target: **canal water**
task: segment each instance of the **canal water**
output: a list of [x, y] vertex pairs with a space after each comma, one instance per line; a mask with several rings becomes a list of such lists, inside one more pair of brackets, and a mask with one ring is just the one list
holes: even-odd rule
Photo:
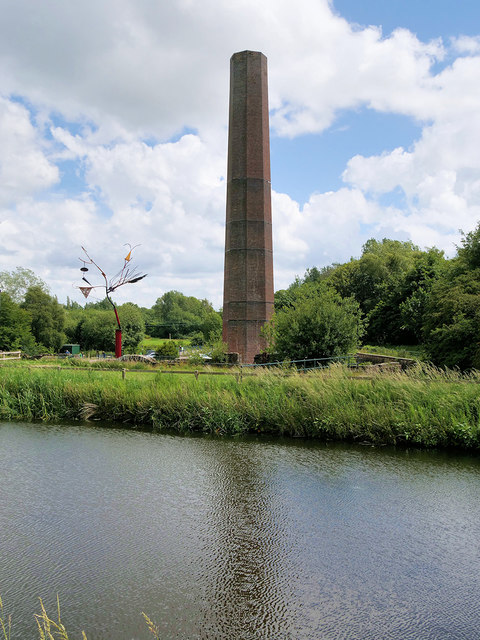
[[160, 639], [200, 639], [473, 640], [480, 637], [480, 458], [460, 454], [339, 445], [324, 445], [298, 440], [221, 439], [150, 434], [100, 427], [0, 423], [0, 593], [13, 621], [12, 640], [37, 639], [33, 614], [39, 611], [38, 596], [53, 617], [57, 592], [62, 605], [62, 619], [74, 640], [84, 628], [89, 640], [145, 640], [151, 636], [140, 614], [144, 610], [158, 626]]

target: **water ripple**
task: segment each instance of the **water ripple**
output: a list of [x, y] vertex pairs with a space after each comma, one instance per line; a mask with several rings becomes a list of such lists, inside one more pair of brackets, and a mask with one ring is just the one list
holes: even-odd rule
[[161, 638], [312, 640], [471, 640], [477, 636], [480, 620], [478, 564], [480, 532], [480, 462], [475, 458], [450, 454], [368, 449], [297, 442], [186, 438], [94, 428], [0, 424], [0, 592], [15, 622], [12, 640], [35, 638], [33, 616], [40, 595], [53, 612], [58, 591], [63, 602], [63, 617], [75, 637], [84, 628], [90, 640], [146, 640], [149, 636], [139, 612], [143, 610], [159, 624]]

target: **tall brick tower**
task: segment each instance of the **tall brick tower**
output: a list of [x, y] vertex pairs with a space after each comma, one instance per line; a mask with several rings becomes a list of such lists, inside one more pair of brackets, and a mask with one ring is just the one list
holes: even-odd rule
[[239, 353], [243, 363], [250, 363], [265, 345], [260, 336], [260, 329], [271, 316], [274, 302], [272, 238], [269, 126], [267, 65], [267, 58], [260, 52], [245, 51], [233, 54], [230, 63], [230, 100], [229, 123], [224, 287], [223, 322], [223, 339], [228, 345], [229, 351]]

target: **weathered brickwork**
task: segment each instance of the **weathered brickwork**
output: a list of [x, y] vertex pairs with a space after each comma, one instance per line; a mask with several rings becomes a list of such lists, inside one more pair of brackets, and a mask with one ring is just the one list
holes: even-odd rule
[[260, 334], [261, 327], [272, 315], [274, 298], [272, 237], [269, 128], [267, 65], [267, 58], [260, 52], [243, 51], [232, 55], [230, 73], [230, 98], [227, 189], [225, 263], [223, 321], [223, 338], [231, 352], [238, 352], [243, 363], [252, 363], [255, 357], [265, 346]]

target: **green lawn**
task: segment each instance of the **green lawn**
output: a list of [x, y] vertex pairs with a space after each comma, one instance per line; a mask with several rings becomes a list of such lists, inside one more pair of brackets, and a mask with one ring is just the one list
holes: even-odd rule
[[173, 340], [166, 339], [146, 337], [141, 343], [137, 351], [140, 353], [144, 353], [149, 350], [158, 350], [159, 346], [165, 343], [173, 342], [184, 347], [190, 345], [190, 339], [171, 339]]

